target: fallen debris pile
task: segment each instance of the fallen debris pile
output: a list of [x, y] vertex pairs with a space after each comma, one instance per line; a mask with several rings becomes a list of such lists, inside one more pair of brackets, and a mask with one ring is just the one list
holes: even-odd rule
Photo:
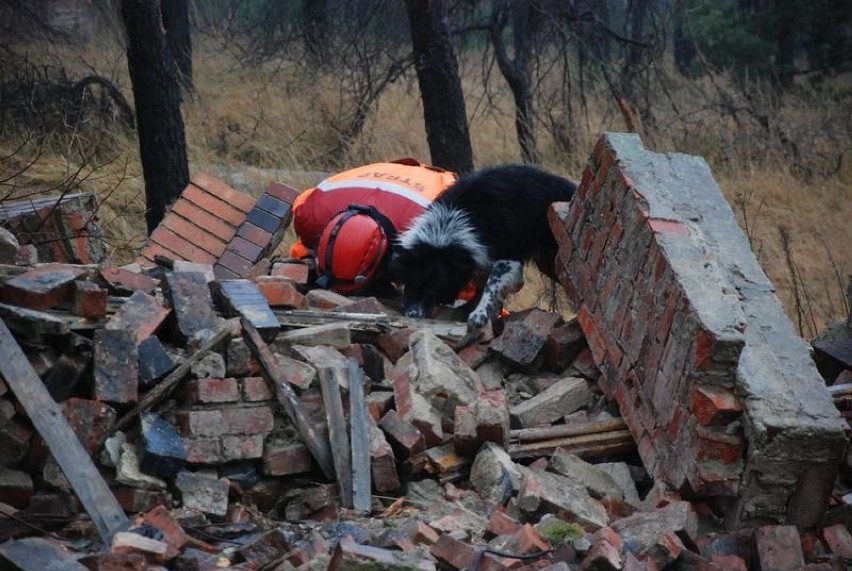
[[[795, 527], [774, 526], [717, 537], [699, 534], [698, 521], [714, 526], [710, 505], [689, 503], [650, 479], [638, 461], [633, 440], [613, 405], [604, 400], [595, 382], [599, 374], [578, 324], [537, 309], [510, 315], [500, 337], [454, 352], [451, 345], [465, 334], [463, 323], [406, 320], [376, 298], [350, 299], [278, 276], [295, 273], [291, 264], [273, 264], [270, 275], [250, 280], [209, 280], [212, 268], [176, 261], [172, 270], [140, 273], [116, 286], [116, 268], [46, 264], [30, 268], [4, 266], [1, 313], [13, 335], [3, 335], [0, 436], [4, 468], [0, 477], [3, 540], [39, 533], [41, 537], [10, 540], [0, 546], [2, 557], [27, 571], [48, 560], [76, 562], [91, 570], [165, 565], [171, 568], [355, 569], [372, 564], [385, 569], [566, 569], [579, 564], [588, 569], [663, 568], [676, 561], [722, 569], [775, 557], [782, 546], [800, 566], [804, 558], [829, 562], [852, 556], [852, 539], [843, 525], [828, 527], [803, 553]], [[29, 408], [21, 383], [41, 384], [57, 402], [92, 463], [72, 478], [51, 436], [38, 427], [39, 410]], [[102, 498], [88, 506], [81, 482], [103, 481], [125, 512], [140, 515], [126, 523], [97, 525], [108, 509]], [[109, 547], [98, 545], [94, 531], [108, 538]], [[9, 371], [32, 371], [12, 382]], [[91, 519], [81, 517], [80, 503]]]

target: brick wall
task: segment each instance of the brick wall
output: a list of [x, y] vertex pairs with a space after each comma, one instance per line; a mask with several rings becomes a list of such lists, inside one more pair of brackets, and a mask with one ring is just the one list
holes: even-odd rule
[[814, 525], [824, 511], [847, 440], [843, 424], [811, 360], [806, 343], [797, 336], [704, 161], [693, 156], [647, 152], [636, 135], [606, 134], [600, 139], [590, 159], [574, 202], [553, 206], [550, 224], [561, 247], [557, 261], [561, 281], [578, 308], [579, 320], [602, 372], [601, 385], [608, 396], [617, 400], [647, 469], [673, 486], [702, 495], [734, 498], [728, 510], [732, 526], [763, 518], [805, 525]]

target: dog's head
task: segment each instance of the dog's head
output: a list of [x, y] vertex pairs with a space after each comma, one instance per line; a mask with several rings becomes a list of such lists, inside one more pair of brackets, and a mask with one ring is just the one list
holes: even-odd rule
[[396, 282], [403, 285], [403, 298], [405, 313], [408, 317], [428, 317], [437, 305], [452, 304], [476, 272], [488, 266], [489, 260], [486, 248], [481, 244], [467, 216], [464, 212], [435, 203], [413, 222], [412, 226], [400, 236], [390, 263], [391, 274]]

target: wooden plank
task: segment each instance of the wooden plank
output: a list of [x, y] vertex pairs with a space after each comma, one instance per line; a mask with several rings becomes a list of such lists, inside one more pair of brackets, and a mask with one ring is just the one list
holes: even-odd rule
[[626, 429], [626, 425], [622, 419], [619, 418], [595, 422], [572, 424], [533, 428], [510, 430], [509, 437], [510, 442], [532, 442], [558, 438], [595, 434], [615, 430], [621, 430]]
[[426, 319], [415, 319], [382, 314], [350, 313], [339, 311], [298, 310], [273, 310], [284, 327], [305, 327], [336, 322], [346, 322], [352, 331], [361, 331], [371, 333], [380, 333], [402, 328], [429, 329], [439, 337], [451, 341], [455, 342], [463, 338], [467, 333], [467, 323]]
[[335, 373], [335, 369], [331, 367], [318, 367], [317, 371], [321, 389], [326, 417], [328, 424], [331, 447], [334, 452], [332, 456], [337, 479], [340, 488], [341, 506], [348, 508], [353, 508], [353, 490], [350, 446], [340, 388], [342, 384]]
[[249, 321], [242, 318], [243, 336], [250, 349], [257, 359], [264, 376], [271, 385], [280, 404], [296, 428], [300, 436], [311, 452], [324, 475], [330, 479], [334, 478], [334, 465], [330, 448], [328, 442], [311, 424], [306, 413], [293, 389], [287, 380], [272, 352]]
[[351, 435], [353, 506], [355, 510], [364, 513], [371, 513], [371, 483], [370, 444], [368, 414], [364, 393], [364, 377], [360, 368], [355, 360], [350, 358], [348, 361], [349, 369], [350, 425]]
[[128, 519], [56, 403], [50, 396], [47, 390], [6, 325], [0, 320], [0, 373], [26, 411], [31, 421], [47, 445], [90, 517], [101, 538], [108, 544], [115, 532], [127, 527]]
[[231, 332], [229, 328], [223, 328], [217, 332], [197, 351], [145, 395], [136, 407], [119, 419], [111, 429], [105, 434], [104, 439], [126, 426], [141, 413], [146, 411], [167, 397], [178, 384], [191, 370], [191, 366], [200, 360], [228, 338]]
[[558, 448], [563, 448], [567, 451], [582, 457], [597, 457], [636, 451], [636, 445], [629, 431], [625, 430], [618, 430], [538, 441], [521, 444], [510, 445], [508, 452], [512, 460], [527, 458], [531, 458], [551, 455]]

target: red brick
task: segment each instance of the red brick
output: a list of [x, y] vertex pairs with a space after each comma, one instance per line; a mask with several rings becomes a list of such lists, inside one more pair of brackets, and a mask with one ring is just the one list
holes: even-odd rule
[[278, 560], [292, 548], [292, 536], [279, 529], [273, 529], [263, 534], [255, 540], [248, 544], [238, 548], [238, 552], [242, 555], [248, 564], [250, 569], [260, 569]]
[[311, 289], [306, 295], [309, 307], [324, 310], [332, 310], [345, 305], [352, 303], [352, 300], [347, 297], [330, 290], [320, 289]]
[[73, 397], [62, 404], [62, 411], [83, 446], [90, 455], [95, 456], [105, 434], [112, 426], [116, 420], [117, 414], [113, 408], [101, 402]]
[[108, 290], [102, 288], [93, 282], [81, 280], [74, 282], [74, 292], [72, 306], [72, 313], [79, 316], [89, 319], [102, 319], [106, 316], [108, 296]]
[[226, 250], [218, 260], [218, 265], [222, 266], [227, 269], [235, 273], [241, 277], [246, 275], [251, 269], [253, 262], [230, 250]]
[[155, 333], [171, 312], [170, 308], [165, 307], [155, 298], [138, 290], [116, 311], [106, 324], [105, 329], [127, 330], [134, 332], [136, 341], [140, 343]]
[[271, 432], [273, 428], [273, 420], [272, 409], [267, 406], [246, 407], [234, 406], [218, 407], [199, 410], [181, 410], [177, 412], [177, 419], [183, 434], [190, 436], [220, 436], [230, 434], [263, 434]]
[[263, 251], [263, 248], [239, 236], [236, 236], [228, 243], [227, 250], [233, 252], [250, 261], [255, 262], [260, 258]]
[[191, 185], [182, 193], [182, 198], [187, 200], [197, 207], [213, 216], [217, 217], [235, 228], [234, 232], [246, 220], [246, 213], [233, 206], [227, 202], [221, 200], [198, 187]]
[[131, 293], [137, 291], [142, 291], [147, 294], [153, 294], [157, 287], [158, 281], [143, 274], [131, 271], [115, 266], [104, 267], [100, 272], [101, 276], [112, 290], [122, 293], [126, 292]]
[[486, 530], [496, 536], [505, 535], [510, 535], [518, 532], [523, 527], [517, 520], [508, 515], [503, 508], [493, 510], [489, 519]]
[[239, 382], [243, 400], [247, 402], [254, 402], [274, 400], [276, 398], [265, 378], [261, 377], [247, 377], [249, 378], [240, 379]]
[[0, 292], [3, 302], [9, 304], [36, 310], [48, 309], [70, 300], [73, 292], [73, 282], [85, 275], [87, 270], [84, 268], [62, 264], [46, 264], [30, 269], [25, 273], [14, 277], [7, 281]]
[[311, 471], [314, 466], [311, 454], [307, 447], [303, 443], [271, 440], [266, 443], [263, 455], [263, 473], [270, 476], [281, 476], [306, 473]]
[[405, 452], [406, 456], [422, 451], [425, 447], [425, 443], [424, 438], [420, 431], [412, 424], [402, 419], [395, 410], [391, 410], [380, 420], [379, 425], [388, 437], [390, 442], [399, 447]]
[[375, 424], [371, 423], [369, 435], [370, 441], [370, 455], [372, 482], [375, 490], [381, 493], [393, 492], [400, 489], [401, 485], [396, 465], [396, 459], [384, 433]]
[[237, 228], [228, 222], [206, 211], [185, 199], [179, 199], [172, 208], [171, 213], [177, 214], [189, 221], [219, 238], [223, 243], [227, 243], [237, 232]]
[[271, 233], [249, 222], [244, 222], [239, 228], [236, 236], [256, 246], [261, 250], [269, 246], [272, 240], [273, 236]]
[[770, 526], [757, 527], [754, 533], [757, 560], [760, 569], [778, 571], [798, 571], [804, 564], [802, 549], [798, 529], [794, 526]]
[[248, 195], [234, 189], [223, 182], [206, 173], [198, 172], [193, 175], [191, 179], [191, 183], [205, 190], [211, 195], [238, 209], [244, 213], [250, 212], [256, 203], [255, 199]]
[[214, 267], [214, 274], [217, 279], [238, 279], [242, 277], [241, 275], [217, 263]]
[[380, 334], [377, 339], [377, 343], [379, 347], [390, 360], [395, 364], [408, 350], [410, 337], [417, 330], [410, 328], [403, 328]]
[[240, 400], [240, 392], [237, 380], [232, 378], [206, 378], [204, 379], [195, 379], [191, 380], [187, 383], [186, 390], [187, 404], [206, 404], [230, 402], [235, 402]]
[[[207, 251], [207, 248], [214, 249], [219, 242], [216, 238], [210, 235], [197, 237], [190, 235], [185, 236], [177, 234], [171, 230], [161, 225], [149, 236], [149, 241], [159, 244], [170, 251], [174, 253], [176, 258], [199, 263], [212, 264], [216, 262], [218, 256]], [[198, 243], [204, 243], [208, 243], [204, 247], [200, 247]]]
[[187, 462], [191, 464], [219, 464], [224, 462], [224, 458], [222, 446], [222, 437], [191, 437], [186, 435], [183, 437], [187, 455]]
[[222, 454], [224, 462], [239, 460], [258, 459], [263, 456], [264, 448], [264, 440], [266, 432], [253, 433], [234, 435], [226, 435], [221, 437], [222, 447]]
[[693, 389], [690, 405], [690, 410], [701, 424], [707, 426], [716, 426], [729, 424], [740, 416], [743, 409], [736, 396], [731, 390], [712, 386], [704, 386]]
[[297, 263], [282, 263], [278, 262], [273, 264], [270, 275], [284, 277], [289, 279], [299, 286], [305, 286], [308, 284], [310, 268], [307, 264]]
[[270, 181], [265, 192], [271, 196], [289, 204], [292, 204], [299, 195], [301, 193], [292, 187], [282, 183], [274, 181]]
[[710, 563], [716, 565], [716, 569], [720, 571], [748, 571], [748, 567], [743, 559], [737, 555], [713, 554], [710, 558]]
[[648, 222], [652, 230], [657, 233], [677, 234], [687, 236], [689, 235], [689, 229], [686, 225], [679, 221], [654, 218], [650, 218]]
[[308, 306], [306, 297], [297, 289], [295, 284], [287, 278], [278, 276], [261, 276], [255, 280], [260, 291], [266, 298], [270, 306], [277, 307], [284, 306], [303, 309]]
[[848, 559], [852, 559], [852, 535], [846, 527], [840, 523], [823, 529], [823, 536], [828, 547], [832, 553]]
[[375, 422], [378, 422], [390, 408], [394, 397], [393, 393], [389, 391], [375, 391], [367, 395], [365, 398], [369, 413]]
[[166, 553], [166, 560], [170, 560], [179, 555], [183, 548], [190, 542], [190, 538], [179, 523], [172, 518], [165, 506], [159, 505], [137, 518], [137, 524], [143, 522], [156, 528], [162, 533], [161, 539], [170, 547]]
[[164, 219], [160, 226], [172, 231], [175, 235], [179, 236], [213, 256], [218, 257], [225, 251], [226, 243], [220, 237], [209, 232], [206, 228], [200, 227], [180, 216], [176, 215], [167, 215]]
[[441, 562], [451, 566], [456, 569], [471, 569], [476, 558], [477, 553], [474, 547], [455, 538], [446, 533], [441, 535], [436, 543], [431, 548], [430, 553]]
[[476, 421], [474, 406], [466, 406], [460, 405], [455, 407], [455, 415], [453, 431], [453, 444], [455, 453], [466, 456], [471, 456], [475, 454], [479, 447], [479, 443], [477, 438]]

